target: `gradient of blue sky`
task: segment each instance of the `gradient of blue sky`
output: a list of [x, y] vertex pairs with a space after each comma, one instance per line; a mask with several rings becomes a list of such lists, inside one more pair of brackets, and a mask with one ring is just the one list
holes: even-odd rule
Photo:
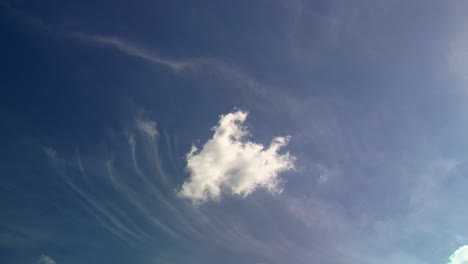
[[[356, 0], [303, 1], [299, 0], [249, 1], [0, 1], [0, 89], [0, 116], [3, 124], [0, 133], [0, 263], [78, 264], [83, 263], [219, 263], [428, 264], [447, 263], [454, 250], [468, 243], [466, 202], [468, 183], [468, 92], [468, 2], [461, 0]], [[249, 111], [245, 124], [249, 132], [247, 139], [267, 147], [275, 136], [291, 137], [278, 155], [292, 154], [295, 168], [277, 175], [279, 191], [269, 193], [261, 179], [249, 195], [232, 194], [227, 187], [219, 198], [196, 204], [179, 192], [190, 177], [186, 158], [193, 144], [200, 148], [212, 137], [220, 116], [239, 110]], [[231, 173], [228, 184], [251, 183], [258, 174]], [[218, 155], [227, 155], [222, 150], [245, 154], [245, 147], [212, 144]]]

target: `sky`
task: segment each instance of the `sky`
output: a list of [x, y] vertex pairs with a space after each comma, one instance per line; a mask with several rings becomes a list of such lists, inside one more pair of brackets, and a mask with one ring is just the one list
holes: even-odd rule
[[12, 264], [131, 264], [215, 264], [307, 264], [468, 264], [468, 213], [466, 209], [468, 177], [468, 2], [461, 0], [288, 0], [190, 1], [168, 0], [115, 1], [0, 0], [0, 262]]

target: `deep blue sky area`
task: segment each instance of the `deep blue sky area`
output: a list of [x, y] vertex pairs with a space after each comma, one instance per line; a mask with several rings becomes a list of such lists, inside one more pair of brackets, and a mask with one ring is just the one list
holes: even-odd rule
[[146, 1], [52, 1], [0, 0], [0, 263], [23, 264], [130, 264], [242, 263], [249, 264], [315, 263], [330, 264], [461, 264], [468, 261], [468, 215], [466, 208], [468, 181], [468, 2], [461, 0], [362, 0]]

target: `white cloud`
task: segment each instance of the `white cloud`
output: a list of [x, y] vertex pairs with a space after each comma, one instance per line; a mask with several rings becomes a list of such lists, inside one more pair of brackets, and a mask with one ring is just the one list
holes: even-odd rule
[[446, 264], [467, 264], [468, 262], [468, 245], [464, 245], [456, 250], [449, 258], [449, 262]]
[[56, 262], [50, 257], [46, 255], [41, 255], [38, 262], [40, 264], [56, 264]]
[[248, 114], [243, 111], [236, 111], [220, 117], [218, 125], [213, 128], [214, 136], [206, 142], [200, 151], [194, 145], [187, 155], [187, 169], [192, 176], [184, 183], [178, 195], [190, 199], [197, 204], [209, 200], [218, 200], [222, 193], [236, 194], [244, 197], [250, 194], [257, 188], [265, 188], [273, 193], [281, 191], [279, 184], [280, 180], [278, 176], [280, 172], [294, 169], [294, 157], [288, 153], [278, 154], [279, 149], [288, 143], [290, 137], [275, 137], [267, 149], [261, 144], [247, 140], [248, 130], [242, 125]]

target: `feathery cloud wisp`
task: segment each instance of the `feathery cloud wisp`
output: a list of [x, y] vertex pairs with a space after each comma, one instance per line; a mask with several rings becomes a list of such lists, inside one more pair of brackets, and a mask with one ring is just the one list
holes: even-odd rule
[[140, 58], [148, 61], [166, 66], [175, 71], [179, 71], [184, 69], [188, 67], [192, 67], [197, 65], [199, 63], [192, 61], [178, 61], [164, 58], [156, 55], [145, 49], [138, 47], [123, 40], [119, 38], [107, 36], [97, 35], [90, 35], [82, 33], [74, 32], [72, 33], [67, 33], [71, 36], [83, 41], [98, 44], [112, 47], [128, 55]]
[[189, 179], [185, 181], [179, 193], [180, 197], [188, 198], [197, 203], [219, 199], [223, 192], [244, 196], [251, 194], [255, 189], [262, 187], [272, 192], [280, 192], [280, 180], [278, 176], [281, 172], [294, 169], [294, 162], [295, 158], [288, 153], [281, 154], [277, 152], [288, 143], [289, 137], [275, 137], [267, 149], [261, 144], [247, 140], [248, 130], [241, 124], [247, 119], [247, 113], [242, 111], [237, 111], [221, 116], [218, 125], [213, 128], [214, 136], [206, 142], [200, 151], [194, 145], [187, 155], [187, 169], [191, 175]]

